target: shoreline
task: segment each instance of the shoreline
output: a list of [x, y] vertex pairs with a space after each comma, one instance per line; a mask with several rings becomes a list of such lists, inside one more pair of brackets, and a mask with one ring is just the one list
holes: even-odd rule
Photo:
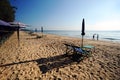
[[[81, 40], [83, 38], [80, 37], [68, 36], [56, 34], [43, 33], [43, 35], [49, 35], [54, 36], [65, 37], [63, 38], [67, 37], [65, 38], [77, 39]], [[91, 40], [89, 41], [102, 42], [112, 43], [116, 43], [120, 44], [120, 42], [116, 41], [104, 40], [95, 40], [87, 38], [84, 38], [84, 40], [89, 40], [87, 41]], [[40, 36], [42, 34], [40, 32], [36, 32], [38, 33], [34, 32], [35, 34], [36, 36], [36, 34]]]
[[85, 79], [90, 80], [90, 79], [94, 80], [103, 79], [108, 79], [108, 80], [112, 79], [116, 79], [116, 80], [120, 79], [119, 74], [120, 74], [119, 69], [120, 71], [119, 65], [120, 67], [120, 55], [119, 51], [120, 49], [120, 45], [117, 43], [110, 42], [106, 41], [95, 41], [87, 39], [84, 39], [84, 45], [91, 45], [95, 46], [95, 52], [91, 54], [93, 55], [91, 57], [87, 58], [81, 62], [79, 63], [74, 62], [69, 59], [70, 58], [64, 56], [66, 49], [64, 43], [71, 43], [77, 46], [80, 46], [81, 44], [81, 39], [79, 38], [68, 37], [55, 35], [48, 34], [44, 34], [44, 36], [39, 38], [36, 38], [36, 35], [30, 35], [25, 32], [21, 31], [20, 32], [20, 45], [18, 48], [17, 40], [17, 36], [16, 31], [0, 48], [0, 80], [9, 79], [18, 79], [22, 80], [29, 79], [37, 80], [42, 79], [52, 80], [54, 79], [65, 80], [63, 79], [70, 80], [77, 80], [75, 79], [81, 80]]
[[[98, 34], [99, 36], [99, 40], [108, 41], [110, 41], [113, 42], [111, 41], [116, 42], [120, 42], [120, 37], [119, 39], [120, 35], [119, 37], [120, 33], [119, 31], [114, 32], [116, 31], [86, 31], [86, 35], [83, 37], [86, 39], [92, 39], [94, 34]], [[53, 34], [55, 34], [63, 36], [67, 36], [72, 37], [81, 38], [81, 34], [80, 36], [81, 32], [79, 31], [73, 31], [75, 30], [71, 31], [67, 30], [68, 31], [64, 30], [45, 30], [44, 33]], [[95, 35], [95, 40], [97, 37], [97, 35]], [[39, 30], [38, 33], [40, 32]], [[33, 32], [34, 32], [34, 31], [33, 30]]]

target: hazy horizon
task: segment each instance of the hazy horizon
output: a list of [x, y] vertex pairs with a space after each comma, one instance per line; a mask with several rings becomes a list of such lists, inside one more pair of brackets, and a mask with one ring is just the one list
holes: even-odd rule
[[29, 24], [31, 29], [36, 29], [34, 28], [41, 29], [41, 25], [42, 26], [47, 30], [81, 30], [82, 22], [83, 17], [85, 20], [85, 29], [87, 30], [98, 31], [106, 30], [111, 31], [119, 31], [120, 29], [120, 22], [119, 24], [120, 18], [120, 1], [118, 0], [81, 0], [29, 0], [31, 1], [25, 0], [10, 0], [10, 1], [12, 5], [17, 7], [18, 8], [16, 12], [16, 21], [18, 21], [22, 22], [26, 24]]
[[[42, 26], [44, 30], [53, 30], [58, 31], [56, 30], [61, 31], [81, 31], [82, 24], [81, 26], [80, 24], [79, 29], [54, 29], [50, 28], [52, 29], [47, 29], [46, 25], [45, 27]], [[85, 31], [120, 31], [120, 30], [108, 30], [110, 29], [106, 30], [93, 30], [95, 29], [91, 30], [93, 29], [89, 30], [88, 29], [86, 30], [85, 28]], [[41, 26], [39, 27], [28, 27], [25, 29], [36, 30], [34, 29], [41, 30]]]

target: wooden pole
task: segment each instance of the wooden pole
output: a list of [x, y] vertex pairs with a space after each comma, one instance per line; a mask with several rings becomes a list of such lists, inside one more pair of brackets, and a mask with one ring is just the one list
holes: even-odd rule
[[82, 37], [82, 43], [81, 47], [83, 47], [83, 34]]
[[18, 46], [20, 46], [20, 42], [19, 31], [19, 23], [18, 25], [17, 32], [18, 42]]

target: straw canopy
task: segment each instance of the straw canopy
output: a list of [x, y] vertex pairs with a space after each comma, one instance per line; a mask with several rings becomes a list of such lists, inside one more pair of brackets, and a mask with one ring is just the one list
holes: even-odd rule
[[10, 23], [12, 27], [16, 27], [17, 32], [18, 44], [19, 46], [20, 44], [20, 36], [19, 29], [21, 28], [25, 28], [27, 26], [23, 23], [19, 22], [8, 22]]
[[17, 27], [19, 26], [21, 28], [25, 28], [27, 25], [23, 23], [19, 22], [8, 22], [12, 25], [10, 26]]
[[0, 26], [12, 26], [10, 24], [2, 20], [0, 20]]
[[17, 28], [13, 27], [8, 23], [2, 20], [0, 20], [0, 32], [9, 32], [17, 30], [15, 29]]
[[18, 22], [10, 22], [8, 23], [2, 20], [0, 20], [0, 33], [7, 33], [17, 31], [18, 45], [20, 41], [19, 32], [20, 27], [21, 28], [25, 28], [27, 26], [25, 24]]

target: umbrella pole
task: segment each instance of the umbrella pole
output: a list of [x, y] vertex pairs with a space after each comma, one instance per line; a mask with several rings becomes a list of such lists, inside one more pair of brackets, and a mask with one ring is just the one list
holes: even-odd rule
[[19, 35], [19, 28], [18, 26], [17, 32], [18, 42], [18, 46], [20, 46], [20, 42]]
[[83, 34], [82, 37], [82, 43], [81, 47], [83, 47]]

